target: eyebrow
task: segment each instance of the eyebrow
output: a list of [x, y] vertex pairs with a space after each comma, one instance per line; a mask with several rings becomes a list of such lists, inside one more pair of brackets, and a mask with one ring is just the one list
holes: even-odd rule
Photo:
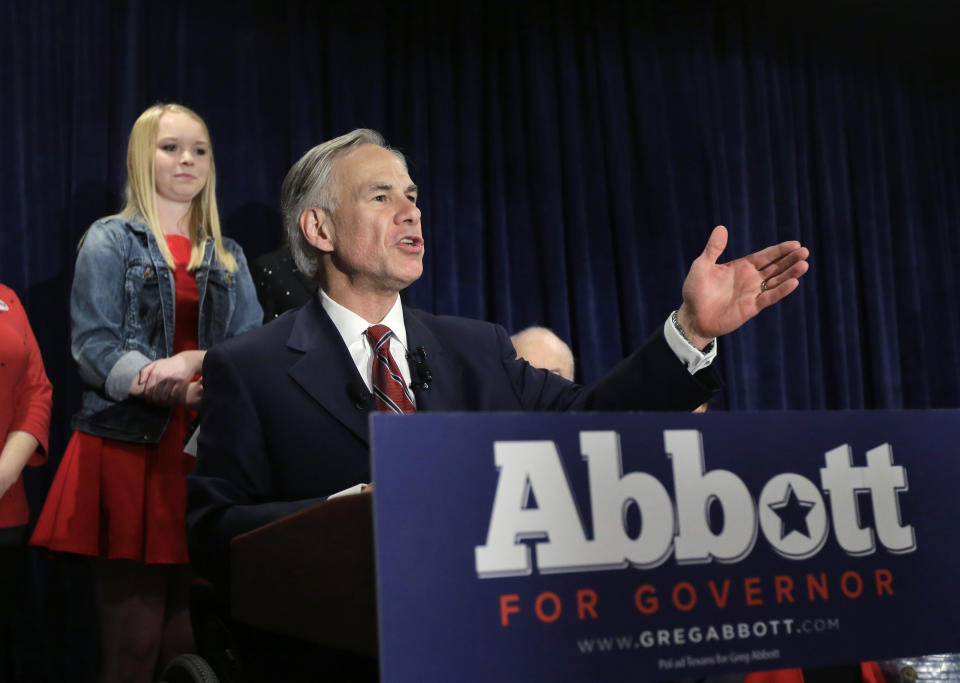
[[[395, 188], [392, 184], [386, 183], [375, 183], [368, 186], [367, 190], [368, 192], [383, 191], [391, 191]], [[416, 184], [411, 183], [405, 190], [406, 193], [417, 193], [418, 191]]]
[[[176, 136], [170, 135], [171, 136], [159, 137], [157, 140], [158, 143], [168, 141], [174, 141], [178, 142], [182, 139]], [[201, 144], [208, 145], [209, 143], [206, 139], [202, 138], [193, 141], [193, 144]]]

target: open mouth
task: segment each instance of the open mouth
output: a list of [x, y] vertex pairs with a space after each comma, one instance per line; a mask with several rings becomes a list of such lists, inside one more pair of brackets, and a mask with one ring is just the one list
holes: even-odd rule
[[408, 236], [403, 238], [398, 242], [402, 245], [415, 247], [419, 247], [423, 245], [423, 241], [422, 238], [413, 236]]

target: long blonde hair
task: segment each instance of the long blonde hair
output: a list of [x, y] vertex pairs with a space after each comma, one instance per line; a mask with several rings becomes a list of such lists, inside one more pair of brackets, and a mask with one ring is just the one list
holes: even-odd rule
[[[176, 266], [161, 229], [156, 205], [155, 156], [160, 117], [165, 113], [181, 113], [190, 116], [202, 125], [208, 141], [210, 137], [206, 124], [198, 114], [183, 105], [161, 103], [150, 107], [141, 114], [134, 124], [130, 134], [127, 153], [127, 179], [125, 187], [125, 204], [119, 215], [128, 218], [139, 214], [144, 220], [152, 233], [167, 264], [174, 271]], [[223, 244], [215, 191], [215, 167], [211, 143], [209, 150], [209, 172], [206, 183], [200, 193], [192, 200], [188, 228], [192, 247], [188, 270], [195, 270], [202, 262], [206, 238], [214, 238], [216, 258], [231, 272], [237, 270], [237, 262]]]

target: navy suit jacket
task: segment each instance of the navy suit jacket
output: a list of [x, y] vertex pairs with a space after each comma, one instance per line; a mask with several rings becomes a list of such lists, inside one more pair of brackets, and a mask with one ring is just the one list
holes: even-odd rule
[[[357, 389], [365, 386], [333, 322], [315, 296], [308, 304], [259, 329], [227, 341], [207, 352], [203, 367], [204, 390], [197, 463], [188, 480], [187, 515], [189, 553], [196, 571], [215, 582], [227, 581], [229, 542], [233, 537], [317, 503], [331, 494], [370, 479], [368, 416], [374, 403], [357, 401]], [[469, 319], [433, 315], [404, 307], [408, 350], [423, 347], [433, 376], [428, 389], [414, 389], [418, 411], [611, 411], [690, 410], [709, 398], [721, 383], [712, 368], [691, 376], [658, 332], [598, 383], [583, 387], [517, 359], [506, 331], [498, 325]]]

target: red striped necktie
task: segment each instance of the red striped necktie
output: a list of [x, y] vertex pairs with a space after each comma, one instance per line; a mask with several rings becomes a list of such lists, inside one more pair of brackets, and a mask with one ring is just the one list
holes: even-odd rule
[[395, 336], [388, 326], [378, 324], [368, 328], [365, 332], [373, 348], [374, 354], [372, 372], [374, 397], [379, 410], [384, 412], [407, 413], [412, 413], [416, 411], [411, 395], [397, 364], [390, 352], [389, 340]]

